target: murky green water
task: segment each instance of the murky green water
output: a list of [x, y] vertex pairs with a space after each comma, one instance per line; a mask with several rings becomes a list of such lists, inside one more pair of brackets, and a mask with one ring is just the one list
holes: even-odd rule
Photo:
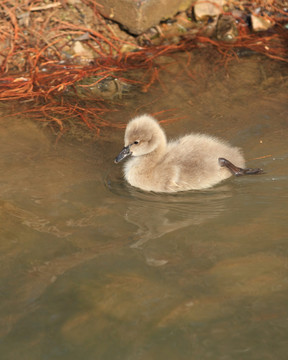
[[265, 168], [265, 175], [231, 179], [209, 190], [169, 195], [146, 193], [132, 188], [123, 181], [120, 167], [112, 161], [123, 145], [123, 130], [103, 130], [99, 139], [89, 144], [63, 140], [55, 146], [55, 139], [32, 123], [14, 118], [0, 122], [0, 213], [1, 217], [0, 240], [0, 335], [0, 359], [19, 360], [73, 359], [102, 360], [283, 360], [288, 358], [288, 231], [287, 212], [288, 208], [287, 85], [287, 69], [283, 64], [256, 57], [240, 60], [229, 65], [226, 71], [201, 54], [190, 57], [181, 55], [160, 60], [167, 71], [161, 78], [161, 83], [149, 92], [124, 99], [122, 110], [109, 114], [110, 120], [122, 122], [137, 114], [173, 110], [158, 115], [158, 120], [180, 118], [165, 126], [168, 136], [173, 137], [192, 131], [209, 133], [219, 136], [244, 149], [248, 165]]

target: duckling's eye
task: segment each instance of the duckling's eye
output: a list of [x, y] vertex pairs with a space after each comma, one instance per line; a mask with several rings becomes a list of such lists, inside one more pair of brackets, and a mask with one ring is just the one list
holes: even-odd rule
[[135, 146], [136, 145], [139, 144], [139, 141], [134, 141]]

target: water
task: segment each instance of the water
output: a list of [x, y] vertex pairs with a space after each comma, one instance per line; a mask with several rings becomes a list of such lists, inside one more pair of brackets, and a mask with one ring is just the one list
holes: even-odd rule
[[213, 134], [243, 148], [248, 166], [265, 168], [265, 175], [230, 179], [209, 190], [166, 195], [143, 192], [126, 184], [121, 176], [121, 165], [114, 165], [113, 160], [123, 145], [123, 130], [104, 130], [96, 141], [81, 143], [66, 139], [56, 143], [52, 135], [26, 119], [9, 118], [0, 123], [0, 212], [1, 216], [0, 241], [1, 254], [0, 291], [0, 351], [2, 360], [90, 359], [97, 360], [209, 360], [283, 360], [287, 358], [288, 308], [288, 235], [287, 212], [288, 200], [287, 95], [287, 70], [283, 64], [256, 57], [241, 59], [230, 64], [226, 70], [217, 66], [201, 52], [189, 57], [184, 54], [159, 60], [159, 66], [165, 66], [167, 71], [160, 77], [161, 83], [153, 86], [150, 92], [125, 99], [121, 111], [109, 114], [111, 121], [125, 121], [137, 114], [172, 110], [158, 115], [159, 120], [180, 118], [164, 126], [168, 136], [173, 137], [192, 131]]

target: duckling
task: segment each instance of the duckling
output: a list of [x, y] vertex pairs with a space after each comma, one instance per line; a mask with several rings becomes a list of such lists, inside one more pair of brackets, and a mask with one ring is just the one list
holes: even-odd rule
[[168, 142], [164, 131], [157, 121], [152, 116], [146, 115], [142, 115], [131, 120], [126, 127], [124, 139], [124, 147], [113, 162], [118, 163], [128, 156], [130, 157], [124, 166], [124, 177], [131, 185], [146, 191], [173, 193], [178, 191], [197, 190], [209, 188], [225, 179], [229, 178], [232, 174], [236, 176], [263, 173], [262, 169], [245, 169], [245, 161], [240, 149], [229, 145], [225, 141], [203, 134], [192, 134], [186, 135], [176, 140]]

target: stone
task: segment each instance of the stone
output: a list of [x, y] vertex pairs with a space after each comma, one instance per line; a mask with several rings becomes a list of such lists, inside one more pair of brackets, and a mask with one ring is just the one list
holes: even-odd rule
[[132, 34], [138, 35], [144, 32], [150, 28], [159, 24], [160, 21], [174, 16], [177, 12], [187, 10], [192, 4], [193, 0], [116, 0], [97, 0], [98, 10], [103, 16], [119, 23]]
[[81, 56], [85, 58], [88, 58], [93, 59], [93, 52], [89, 49], [85, 48], [85, 46], [79, 41], [75, 41], [72, 48], [73, 48], [73, 51], [76, 56]]
[[226, 42], [233, 42], [237, 40], [238, 33], [236, 21], [234, 17], [230, 15], [220, 15], [217, 22], [216, 31], [216, 36], [218, 40]]
[[228, 1], [224, 0], [215, 0], [209, 1], [201, 0], [197, 0], [194, 5], [194, 14], [197, 21], [204, 21], [208, 18], [215, 18], [219, 16], [219, 15], [223, 13], [223, 7], [226, 3]]
[[251, 17], [252, 29], [255, 31], [263, 31], [267, 30], [273, 26], [274, 24], [273, 22], [268, 19], [261, 16], [259, 16], [251, 15]]

